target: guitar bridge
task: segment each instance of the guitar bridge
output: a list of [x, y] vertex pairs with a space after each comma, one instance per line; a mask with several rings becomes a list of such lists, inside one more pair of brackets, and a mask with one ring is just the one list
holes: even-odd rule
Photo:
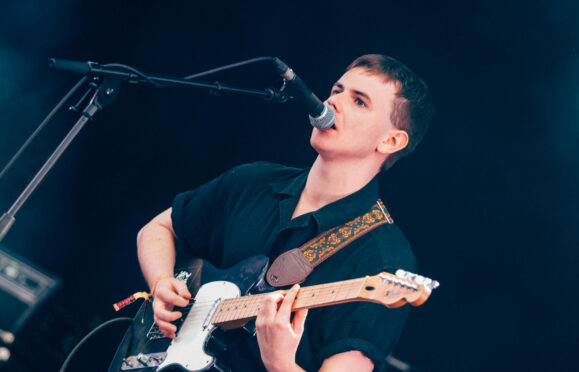
[[146, 368], [156, 368], [165, 360], [166, 356], [166, 352], [160, 352], [156, 353], [145, 354], [141, 353], [135, 356], [130, 356], [124, 359], [121, 368], [122, 371]]
[[[176, 326], [178, 330], [179, 330], [184, 320], [187, 316], [191, 310], [194, 304], [193, 300], [191, 303], [184, 307], [177, 307], [174, 309], [182, 312], [183, 316], [175, 321], [170, 322]], [[160, 331], [157, 324], [153, 323], [148, 331], [146, 336], [148, 340], [156, 340], [166, 338]]]

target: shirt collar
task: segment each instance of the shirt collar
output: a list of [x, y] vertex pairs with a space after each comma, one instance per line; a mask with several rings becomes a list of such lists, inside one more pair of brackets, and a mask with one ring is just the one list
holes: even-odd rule
[[297, 175], [281, 181], [273, 183], [271, 185], [273, 191], [279, 194], [290, 196], [299, 196], [305, 186], [305, 183], [307, 179], [307, 175], [309, 174], [309, 169], [302, 169]]
[[379, 197], [378, 186], [378, 178], [376, 175], [372, 180], [361, 189], [345, 197], [323, 207], [313, 213], [314, 217], [317, 221], [321, 231], [325, 231], [329, 229], [349, 221], [369, 211], [371, 207], [375, 204]]
[[[375, 176], [372, 180], [361, 189], [343, 198], [329, 204], [316, 211], [311, 213], [318, 225], [318, 231], [321, 232], [347, 222], [369, 211], [372, 206], [379, 198], [378, 176]], [[289, 196], [291, 198], [284, 198], [279, 202], [280, 212], [280, 220], [286, 222], [290, 220], [298, 200], [305, 185], [309, 173], [309, 169], [304, 169], [301, 173], [294, 177], [271, 184], [272, 190], [281, 195]], [[305, 219], [302, 223], [307, 223]]]

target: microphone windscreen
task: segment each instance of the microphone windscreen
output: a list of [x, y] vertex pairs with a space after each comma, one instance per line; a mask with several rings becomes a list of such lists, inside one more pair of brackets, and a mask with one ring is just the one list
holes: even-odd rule
[[321, 129], [327, 129], [333, 126], [335, 119], [335, 110], [328, 104], [324, 102], [324, 108], [321, 114], [317, 117], [309, 116], [310, 122], [312, 126]]

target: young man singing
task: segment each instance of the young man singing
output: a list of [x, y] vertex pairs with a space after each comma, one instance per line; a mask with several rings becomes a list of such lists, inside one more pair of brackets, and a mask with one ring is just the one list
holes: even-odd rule
[[[178, 195], [170, 208], [160, 214], [142, 228], [138, 236], [138, 256], [143, 273], [150, 286], [155, 286], [153, 307], [157, 324], [166, 336], [174, 337], [177, 329], [171, 322], [181, 317], [182, 313], [173, 310], [173, 306], [186, 306], [191, 295], [183, 283], [173, 278], [176, 253], [203, 258], [219, 267], [225, 268], [255, 254], [265, 254], [272, 260], [286, 251], [298, 247], [327, 230], [351, 220], [367, 212], [378, 200], [378, 173], [412, 151], [424, 136], [432, 111], [426, 84], [403, 64], [390, 57], [372, 54], [357, 58], [334, 85], [326, 102], [336, 110], [335, 126], [325, 130], [313, 129], [310, 143], [319, 154], [310, 169], [299, 169], [263, 162], [236, 167], [197, 189]], [[400, 335], [408, 308], [390, 309], [371, 303], [350, 303], [298, 312], [291, 318], [291, 305], [300, 287], [296, 285], [284, 295], [278, 292], [265, 297], [256, 320], [257, 337], [238, 344], [229, 354], [227, 363], [232, 370], [304, 371], [369, 371], [379, 369]], [[382, 271], [393, 272], [400, 268], [415, 272], [415, 259], [408, 242], [395, 224], [383, 224], [348, 245], [314, 269], [303, 285], [313, 285], [373, 275]]]

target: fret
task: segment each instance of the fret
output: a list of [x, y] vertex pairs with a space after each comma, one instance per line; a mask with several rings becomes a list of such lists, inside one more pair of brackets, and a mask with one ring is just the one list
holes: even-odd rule
[[[420, 305], [425, 302], [430, 293], [424, 285], [430, 285], [435, 289], [439, 283], [426, 278], [403, 272], [407, 276], [403, 278], [387, 273], [382, 273], [375, 276], [348, 280], [339, 282], [318, 285], [301, 288], [292, 306], [292, 311], [320, 307], [354, 301], [368, 301], [382, 304], [393, 308], [401, 306], [405, 303], [409, 302], [416, 306]], [[214, 325], [229, 329], [243, 326], [248, 321], [257, 317], [263, 299], [272, 293], [263, 293], [254, 295], [225, 299], [218, 306], [210, 322]], [[416, 282], [409, 275], [414, 275], [419, 279], [427, 284]]]
[[355, 279], [353, 280], [302, 288], [293, 308], [294, 309], [310, 308], [335, 304], [358, 298], [361, 290], [364, 284], [364, 279]]
[[256, 317], [259, 310], [258, 308], [266, 294], [260, 294], [256, 295], [252, 295], [223, 300], [217, 310], [212, 322], [214, 324], [242, 319], [252, 318]]
[[[364, 284], [364, 278], [356, 279], [333, 283], [317, 285], [308, 287], [302, 287], [293, 305], [292, 310], [311, 308], [336, 304], [357, 299]], [[227, 299], [223, 300], [219, 306], [213, 318], [212, 323], [217, 324], [244, 319], [249, 319], [257, 317], [260, 305], [267, 293]]]

